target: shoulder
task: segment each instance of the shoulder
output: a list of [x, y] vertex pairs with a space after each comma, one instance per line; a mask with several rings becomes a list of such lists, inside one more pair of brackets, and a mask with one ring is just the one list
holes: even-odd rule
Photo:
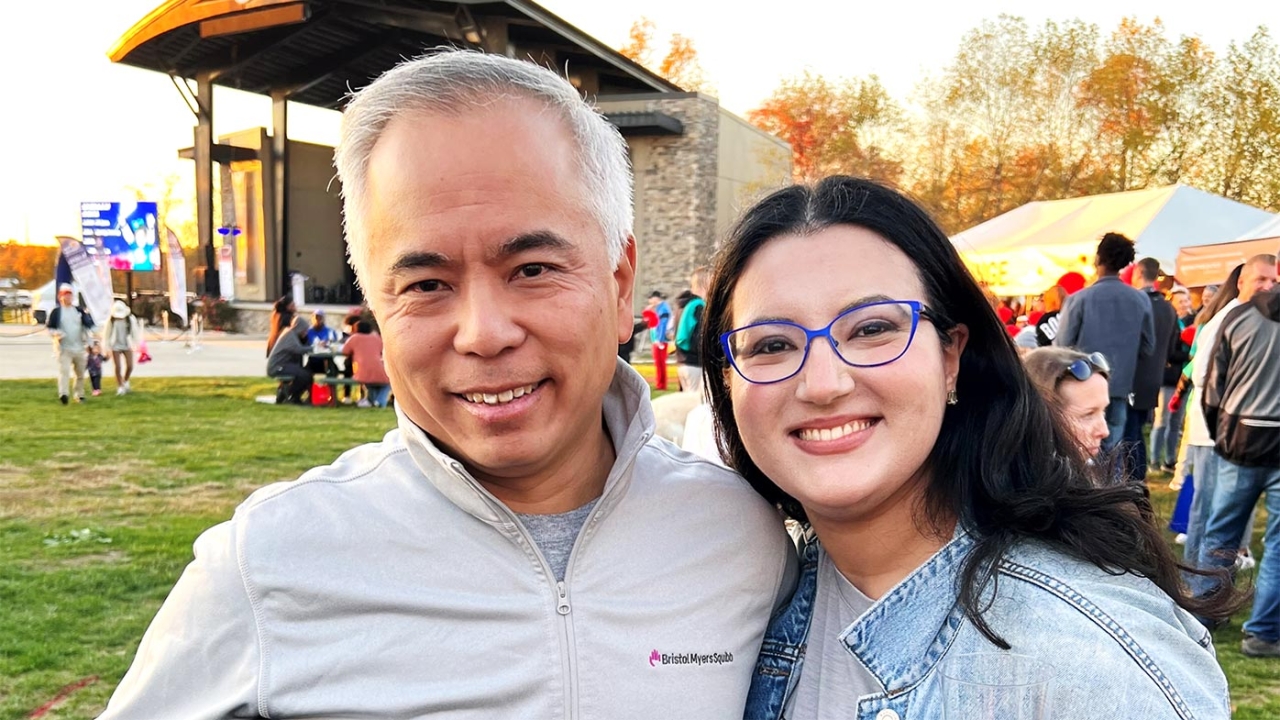
[[[1223, 717], [1227, 704], [1226, 680], [1215, 658], [1210, 635], [1205, 628], [1149, 580], [1130, 574], [1113, 574], [1043, 544], [1030, 542], [1020, 545], [1001, 562], [996, 597], [989, 622], [1018, 652], [1019, 646], [1049, 662], [1059, 676], [1076, 678], [1062, 690], [1080, 695], [1074, 701], [1108, 702], [1107, 693], [1114, 691], [1135, 707], [1150, 708], [1147, 717], [1162, 717], [1175, 707], [1179, 717]], [[1042, 653], [1047, 633], [1052, 633], [1053, 654]]]
[[400, 492], [403, 479], [412, 475], [407, 468], [412, 462], [398, 430], [392, 430], [380, 442], [364, 444], [345, 452], [329, 464], [312, 468], [295, 480], [271, 484], [252, 493], [235, 511], [235, 520], [247, 532], [268, 538], [294, 534], [299, 528], [292, 524], [299, 521], [309, 524], [320, 514], [356, 515], [387, 501], [388, 495]]
[[698, 516], [723, 527], [732, 526], [734, 518], [746, 526], [755, 523], [781, 526], [780, 514], [753, 489], [747, 481], [735, 471], [690, 452], [663, 438], [655, 437], [643, 447], [637, 457], [632, 491], [660, 497], [663, 504], [680, 508], [680, 512]]

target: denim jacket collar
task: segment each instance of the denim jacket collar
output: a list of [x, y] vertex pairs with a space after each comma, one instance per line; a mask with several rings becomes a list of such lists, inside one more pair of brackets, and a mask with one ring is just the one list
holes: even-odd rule
[[[840, 636], [840, 640], [884, 685], [888, 697], [910, 690], [930, 673], [945, 654], [965, 616], [957, 602], [957, 583], [961, 566], [975, 543], [969, 534], [958, 528], [955, 537], [926, 562], [887, 593]], [[919, 632], [920, 628], [937, 628], [936, 632]]]

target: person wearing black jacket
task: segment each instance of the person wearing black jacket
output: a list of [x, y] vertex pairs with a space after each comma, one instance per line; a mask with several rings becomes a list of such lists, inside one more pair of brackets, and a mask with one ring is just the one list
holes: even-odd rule
[[1148, 458], [1149, 465], [1170, 472], [1174, 470], [1181, 441], [1186, 405], [1178, 402], [1170, 412], [1170, 401], [1175, 394], [1185, 366], [1190, 360], [1190, 344], [1184, 341], [1181, 333], [1194, 324], [1195, 317], [1191, 310], [1192, 301], [1186, 289], [1177, 288], [1170, 295], [1169, 300], [1178, 316], [1176, 336], [1171, 345], [1153, 421]]
[[1172, 305], [1154, 285], [1160, 275], [1159, 262], [1153, 258], [1144, 258], [1137, 263], [1134, 274], [1135, 284], [1150, 298], [1154, 328], [1155, 346], [1151, 354], [1139, 357], [1134, 376], [1132, 402], [1127, 414], [1123, 437], [1126, 475], [1130, 481], [1139, 483], [1145, 480], [1148, 467], [1147, 449], [1143, 439], [1143, 428], [1151, 420], [1152, 412], [1158, 403], [1167, 365], [1178, 338], [1178, 323], [1177, 314]]

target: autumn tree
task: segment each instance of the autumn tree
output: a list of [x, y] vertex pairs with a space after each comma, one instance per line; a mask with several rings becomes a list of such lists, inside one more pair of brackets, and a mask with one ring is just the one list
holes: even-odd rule
[[902, 121], [901, 110], [889, 96], [875, 75], [832, 82], [817, 73], [805, 72], [802, 76], [786, 79], [759, 107], [748, 112], [748, 122], [790, 143], [793, 156], [793, 175], [797, 182], [811, 182], [824, 176], [838, 173], [864, 176], [897, 183], [902, 173], [902, 165], [877, 137], [893, 132]]
[[623, 55], [665, 78], [686, 91], [714, 93], [714, 88], [701, 64], [693, 40], [679, 33], [672, 34], [667, 51], [657, 63], [653, 63], [656, 24], [645, 16], [633, 22], [629, 31], [627, 44], [618, 51]]
[[1280, 54], [1265, 27], [1260, 27], [1249, 40], [1238, 47], [1234, 42], [1229, 46], [1222, 71], [1216, 79], [1210, 102], [1211, 126], [1209, 145], [1217, 151], [1212, 167], [1206, 174], [1206, 189], [1230, 198], [1272, 209], [1280, 209]]

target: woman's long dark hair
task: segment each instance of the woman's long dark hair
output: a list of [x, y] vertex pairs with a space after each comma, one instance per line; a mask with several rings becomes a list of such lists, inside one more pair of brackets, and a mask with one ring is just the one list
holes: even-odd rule
[[999, 560], [1020, 540], [1035, 537], [1113, 574], [1133, 573], [1150, 579], [1181, 606], [1203, 616], [1218, 617], [1240, 605], [1233, 589], [1226, 583], [1211, 597], [1195, 598], [1182, 585], [1179, 564], [1164, 540], [1144, 487], [1133, 484], [1098, 483], [1057, 416], [1032, 385], [1006, 331], [946, 235], [921, 208], [898, 192], [868, 180], [836, 175], [813, 186], [794, 186], [775, 192], [747, 211], [717, 254], [707, 298], [708, 311], [702, 341], [703, 362], [722, 455], [762, 495], [797, 520], [808, 521], [803, 506], [764, 475], [743, 446], [727, 383], [729, 366], [718, 338], [732, 327], [732, 298], [737, 282], [750, 258], [769, 241], [784, 234], [809, 234], [833, 225], [851, 225], [873, 231], [903, 252], [915, 264], [935, 318], [932, 323], [944, 344], [952, 342], [949, 330], [963, 323], [970, 333], [961, 357], [956, 389], [959, 403], [948, 407], [936, 442], [926, 462], [931, 474], [920, 519], [938, 529], [954, 516], [976, 541], [961, 571], [958, 602], [974, 625], [997, 646], [1009, 648], [983, 620], [981, 592]]

